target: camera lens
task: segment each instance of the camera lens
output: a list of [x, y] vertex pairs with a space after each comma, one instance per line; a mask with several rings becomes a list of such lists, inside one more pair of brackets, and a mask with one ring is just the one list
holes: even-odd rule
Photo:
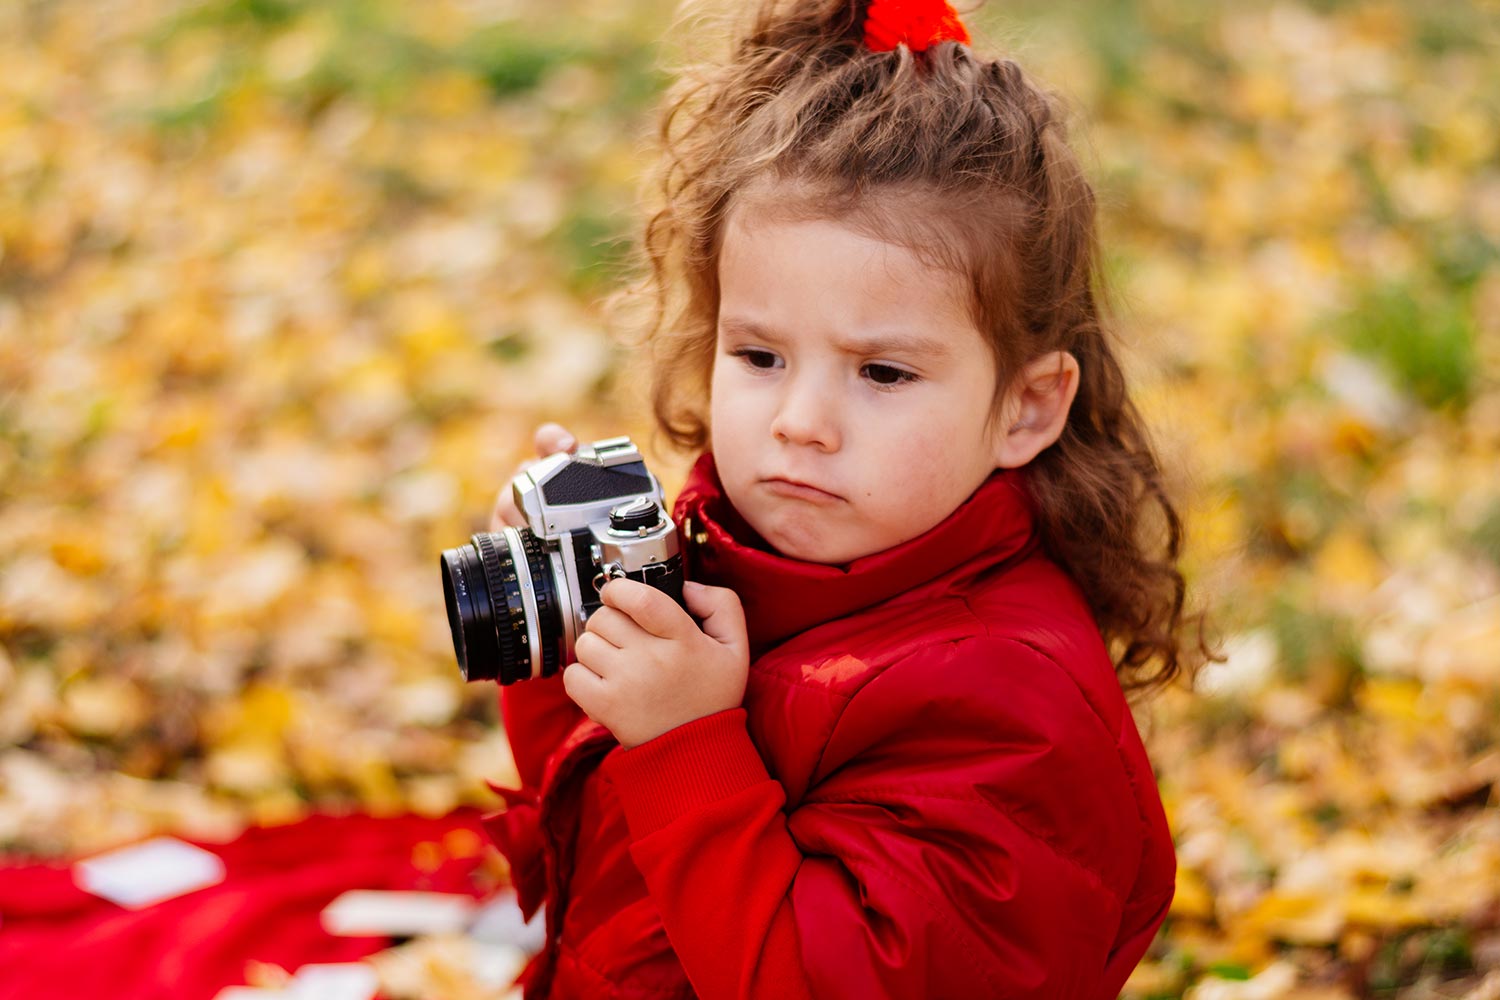
[[556, 673], [561, 654], [562, 636], [558, 585], [549, 556], [528, 528], [508, 528], [501, 532], [475, 534], [467, 545], [443, 551], [440, 561], [448, 618], [457, 661], [464, 680], [496, 680], [502, 684]]

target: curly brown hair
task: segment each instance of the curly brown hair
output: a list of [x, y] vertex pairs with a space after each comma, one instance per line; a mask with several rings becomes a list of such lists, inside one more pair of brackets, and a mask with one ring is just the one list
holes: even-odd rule
[[[868, 0], [763, 0], [739, 26], [732, 11], [708, 17], [732, 43], [727, 58], [704, 59], [674, 68], [658, 124], [660, 155], [647, 181], [648, 215], [635, 261], [641, 275], [605, 303], [617, 328], [637, 347], [658, 428], [678, 450], [701, 453], [709, 441], [708, 400], [717, 336], [719, 250], [731, 204], [752, 198], [779, 216], [835, 221], [896, 245], [965, 278], [971, 316], [993, 353], [998, 377], [990, 421], [999, 419], [1006, 388], [1026, 361], [1053, 351], [1070, 351], [1080, 366], [1080, 384], [1061, 438], [1031, 461], [1028, 472], [1044, 548], [1081, 586], [1127, 693], [1148, 693], [1210, 659], [1201, 616], [1184, 617], [1185, 581], [1178, 565], [1184, 530], [1143, 420], [1128, 395], [1124, 374], [1106, 334], [1094, 193], [1066, 139], [1062, 97], [1038, 87], [1011, 59], [981, 60], [967, 45], [946, 41], [918, 53], [903, 45], [881, 53], [864, 46], [862, 27]], [[1196, 643], [1185, 636], [1191, 621], [1198, 622]]]

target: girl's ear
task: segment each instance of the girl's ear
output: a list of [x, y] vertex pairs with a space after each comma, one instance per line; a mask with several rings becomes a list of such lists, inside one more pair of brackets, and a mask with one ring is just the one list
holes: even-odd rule
[[1056, 441], [1061, 434], [1078, 388], [1079, 366], [1073, 354], [1063, 351], [1056, 351], [1041, 356], [1028, 363], [1016, 377], [1003, 402], [999, 436], [995, 444], [996, 465], [1000, 468], [1013, 468], [1023, 466]]

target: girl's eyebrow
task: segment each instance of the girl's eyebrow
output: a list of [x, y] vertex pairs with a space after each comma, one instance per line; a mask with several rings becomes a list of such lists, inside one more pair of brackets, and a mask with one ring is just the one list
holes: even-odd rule
[[[867, 355], [897, 352], [944, 358], [950, 356], [951, 350], [947, 343], [935, 338], [905, 334], [878, 334], [866, 337], [851, 337], [838, 341], [837, 346], [848, 354]], [[752, 320], [736, 317], [720, 318], [719, 328], [722, 333], [745, 335], [774, 342], [780, 339], [780, 335], [775, 331]]]

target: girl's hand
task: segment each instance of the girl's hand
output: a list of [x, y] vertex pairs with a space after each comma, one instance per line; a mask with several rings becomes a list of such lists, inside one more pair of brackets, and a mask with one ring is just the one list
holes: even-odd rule
[[550, 422], [539, 426], [535, 432], [534, 445], [539, 459], [523, 461], [497, 494], [488, 529], [491, 533], [500, 531], [506, 527], [523, 527], [528, 525], [526, 518], [515, 506], [511, 481], [541, 459], [559, 452], [573, 452], [578, 447], [575, 437], [559, 424]]
[[704, 621], [701, 631], [687, 612], [660, 590], [635, 580], [619, 578], [608, 581], [600, 593], [604, 605], [592, 614], [575, 644], [576, 662], [565, 667], [562, 680], [567, 693], [590, 718], [609, 729], [624, 748], [631, 748], [695, 719], [742, 705], [750, 665], [744, 609], [733, 590], [687, 582], [684, 587], [684, 598], [693, 615]]

